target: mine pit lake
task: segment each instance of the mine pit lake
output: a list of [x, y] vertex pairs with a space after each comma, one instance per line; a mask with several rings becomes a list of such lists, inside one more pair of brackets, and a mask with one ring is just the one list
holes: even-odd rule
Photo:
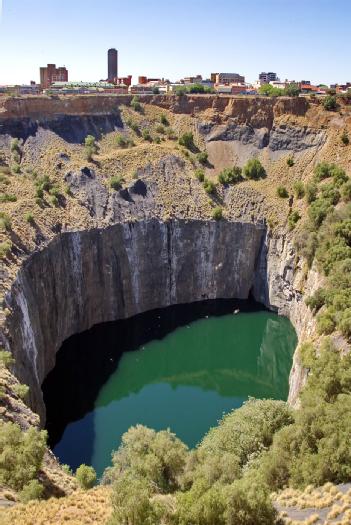
[[288, 378], [297, 341], [295, 330], [288, 319], [262, 309], [256, 303], [221, 300], [171, 307], [142, 314], [130, 319], [103, 324], [69, 339], [57, 354], [57, 364], [42, 386], [47, 410], [47, 426], [51, 445], [56, 456], [74, 470], [82, 463], [93, 465], [100, 477], [111, 461], [111, 452], [120, 446], [122, 436], [132, 425], [141, 424], [159, 430], [168, 428], [190, 447], [194, 447], [204, 435], [224, 414], [240, 406], [250, 397], [287, 400]]

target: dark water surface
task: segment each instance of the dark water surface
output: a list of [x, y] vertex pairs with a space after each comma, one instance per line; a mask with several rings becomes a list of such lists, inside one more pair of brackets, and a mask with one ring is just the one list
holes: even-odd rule
[[[53, 451], [63, 463], [67, 463], [74, 469], [82, 463], [92, 464], [100, 476], [111, 461], [111, 452], [119, 446], [122, 434], [131, 426], [140, 423], [157, 430], [169, 428], [191, 447], [195, 446], [211, 426], [215, 425], [223, 413], [239, 407], [249, 397], [281, 399], [286, 400], [288, 392], [288, 379], [297, 338], [291, 323], [286, 319], [261, 309], [254, 303], [223, 300], [177, 306], [140, 315], [128, 320], [104, 324], [68, 339], [57, 356], [57, 364], [43, 385], [44, 397], [47, 408], [47, 426]], [[239, 315], [233, 315], [233, 310], [240, 307]]]

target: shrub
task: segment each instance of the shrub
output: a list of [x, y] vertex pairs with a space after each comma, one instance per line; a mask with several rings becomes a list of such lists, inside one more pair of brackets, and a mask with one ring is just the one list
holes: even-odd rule
[[50, 200], [51, 204], [55, 207], [58, 207], [59, 205], [59, 200], [56, 195], [52, 195], [51, 197], [50, 195]]
[[109, 521], [109, 525], [153, 525], [159, 522], [155, 507], [151, 500], [152, 490], [147, 480], [130, 478], [125, 476], [114, 483], [111, 499], [113, 510], [112, 516]]
[[316, 181], [320, 181], [324, 179], [328, 178], [332, 176], [332, 173], [333, 165], [326, 162], [322, 162], [317, 164], [314, 170], [314, 177]]
[[297, 223], [301, 218], [301, 216], [297, 210], [293, 210], [289, 215], [288, 220], [289, 229], [291, 230], [294, 229]]
[[292, 412], [287, 403], [280, 401], [251, 399], [244, 403], [242, 407], [223, 417], [218, 426], [210, 430], [201, 442], [199, 449], [209, 455], [216, 454], [230, 453], [237, 457], [241, 466], [246, 465], [254, 454], [270, 447], [275, 433], [281, 428], [293, 422]]
[[38, 430], [32, 427], [23, 433], [18, 424], [0, 422], [0, 483], [16, 490], [20, 490], [34, 478], [35, 478], [41, 466], [46, 447], [47, 432]]
[[23, 384], [16, 384], [15, 386], [14, 384], [13, 390], [18, 397], [23, 400], [25, 400], [27, 397], [29, 392], [29, 388], [27, 385]]
[[138, 124], [137, 123], [130, 120], [129, 122], [128, 120], [128, 124], [129, 126], [132, 130], [133, 131], [138, 135], [140, 134], [140, 129]]
[[127, 147], [129, 143], [128, 139], [125, 138], [122, 134], [118, 134], [116, 137], [116, 143], [118, 147], [123, 148]]
[[250, 159], [245, 165], [243, 169], [243, 175], [245, 178], [257, 180], [257, 179], [264, 178], [266, 177], [266, 173], [264, 168], [261, 163], [258, 159]]
[[323, 107], [328, 111], [336, 111], [338, 106], [336, 97], [333, 95], [327, 95], [323, 101]]
[[249, 480], [242, 479], [234, 482], [228, 489], [228, 495], [227, 506], [225, 514], [227, 524], [244, 525], [251, 525], [255, 524], [266, 525], [271, 525], [276, 522], [277, 512], [274, 507], [267, 487], [259, 483], [253, 483]]
[[72, 476], [73, 474], [73, 472], [71, 468], [68, 464], [62, 464], [61, 467], [64, 472], [68, 475]]
[[333, 166], [332, 171], [333, 183], [338, 187], [342, 186], [343, 184], [349, 180], [349, 179], [346, 173], [343, 169], [336, 166]]
[[152, 142], [152, 138], [150, 134], [150, 131], [147, 129], [143, 129], [142, 134], [142, 138], [146, 141]]
[[196, 155], [197, 159], [200, 164], [206, 165], [206, 164], [208, 160], [208, 153], [204, 151], [200, 152]]
[[84, 464], [80, 465], [76, 471], [76, 478], [79, 485], [79, 486], [85, 490], [92, 488], [95, 484], [97, 478], [96, 473], [93, 467]]
[[10, 148], [12, 153], [16, 152], [19, 153], [20, 153], [20, 143], [18, 138], [15, 138], [11, 140]]
[[179, 488], [179, 478], [184, 469], [188, 451], [187, 447], [172, 433], [169, 430], [157, 432], [142, 425], [138, 425], [130, 428], [122, 437], [122, 443], [118, 450], [113, 454], [112, 460], [113, 466], [106, 470], [104, 477], [105, 481], [112, 482], [117, 481], [123, 477], [125, 480], [129, 478], [145, 482], [152, 488], [152, 492], [157, 493], [168, 493], [173, 492]]
[[351, 307], [347, 308], [342, 312], [341, 317], [338, 323], [338, 327], [342, 333], [346, 338], [350, 339], [351, 335]]
[[199, 168], [195, 170], [195, 177], [201, 182], [203, 182], [205, 178], [205, 174], [203, 169]]
[[15, 361], [11, 353], [11, 352], [1, 349], [0, 352], [0, 365], [5, 367], [8, 368], [12, 365], [13, 365]]
[[180, 145], [190, 150], [194, 149], [195, 145], [194, 144], [193, 133], [191, 132], [187, 132], [183, 134], [182, 134], [178, 141]]
[[0, 203], [11, 202], [15, 202], [17, 201], [17, 197], [15, 195], [6, 193], [2, 193], [1, 195], [0, 193]]
[[333, 314], [329, 311], [328, 310], [324, 312], [319, 314], [317, 318], [317, 330], [319, 334], [329, 335], [330, 334], [335, 330], [336, 323]]
[[319, 198], [313, 202], [310, 206], [308, 211], [309, 217], [314, 227], [319, 228], [326, 217], [328, 213], [330, 213], [333, 209], [330, 201], [322, 198]]
[[223, 212], [221, 207], [215, 207], [212, 212], [212, 217], [214, 220], [218, 220], [222, 219], [223, 215]]
[[203, 184], [205, 191], [209, 194], [213, 194], [215, 191], [215, 184], [211, 181], [205, 178]]
[[309, 204], [316, 200], [318, 190], [316, 184], [312, 183], [308, 183], [305, 188], [306, 199], [308, 204]]
[[288, 198], [289, 196], [289, 194], [287, 190], [284, 186], [278, 186], [277, 189], [277, 196], [281, 198]]
[[32, 225], [35, 223], [34, 217], [32, 213], [30, 212], [26, 212], [24, 217], [26, 222]]
[[300, 346], [299, 350], [299, 354], [302, 365], [305, 368], [311, 369], [314, 366], [316, 358], [316, 354], [315, 349], [312, 343], [310, 342], [305, 342]]
[[119, 176], [115, 176], [111, 177], [110, 182], [110, 187], [115, 190], [117, 191], [118, 190], [122, 187], [122, 184], [124, 181], [123, 177], [118, 175]]
[[158, 125], [156, 128], [156, 132], [160, 134], [165, 134], [166, 131], [163, 125]]
[[15, 174], [19, 174], [21, 171], [20, 165], [19, 164], [15, 162], [11, 167], [12, 172]]
[[284, 93], [286, 96], [295, 97], [299, 96], [300, 90], [298, 84], [294, 83], [290, 83], [284, 90]]
[[93, 155], [97, 153], [98, 149], [96, 144], [95, 137], [91, 135], [89, 135], [85, 138], [84, 143], [86, 159], [90, 162], [93, 158]]
[[351, 199], [351, 181], [349, 180], [343, 184], [340, 189], [341, 196], [344, 201], [350, 201]]
[[0, 242], [0, 259], [2, 259], [8, 256], [10, 253], [12, 249], [12, 245], [11, 241], [2, 241], [4, 242]]
[[294, 166], [294, 161], [293, 157], [288, 157], [287, 159], [287, 163], [288, 167], [290, 167]]
[[44, 489], [43, 485], [36, 480], [31, 480], [29, 483], [24, 486], [19, 495], [19, 498], [22, 503], [26, 503], [33, 500], [38, 500], [42, 498], [43, 493]]
[[165, 114], [161, 114], [160, 119], [160, 121], [162, 125], [167, 127], [169, 126], [169, 122]]
[[293, 185], [293, 190], [295, 195], [297, 199], [300, 199], [304, 197], [305, 193], [305, 188], [303, 183], [301, 182], [303, 181], [296, 181]]
[[11, 220], [8, 214], [4, 212], [0, 212], [0, 231], [4, 231], [12, 229], [11, 228]]
[[44, 191], [45, 191], [49, 192], [53, 187], [53, 183], [48, 175], [43, 175], [45, 176], [38, 177], [35, 182], [35, 186], [37, 189], [37, 196], [40, 197], [39, 192], [40, 192], [42, 196]]
[[238, 182], [242, 180], [242, 171], [240, 167], [236, 166], [232, 167], [234, 168], [225, 168], [218, 176], [218, 181], [222, 184], [233, 184]]
[[130, 105], [134, 111], [138, 112], [142, 112], [142, 107], [137, 96], [134, 96], [130, 104]]
[[314, 294], [308, 297], [305, 301], [306, 305], [314, 312], [316, 312], [325, 304], [327, 296], [327, 294], [326, 290], [322, 288], [318, 288]]
[[333, 205], [335, 205], [339, 202], [340, 198], [340, 194], [339, 190], [335, 187], [334, 183], [324, 184], [321, 190], [321, 198]]
[[346, 130], [343, 130], [343, 132], [341, 136], [341, 140], [342, 142], [345, 146], [349, 145], [349, 141], [350, 142], [348, 134]]

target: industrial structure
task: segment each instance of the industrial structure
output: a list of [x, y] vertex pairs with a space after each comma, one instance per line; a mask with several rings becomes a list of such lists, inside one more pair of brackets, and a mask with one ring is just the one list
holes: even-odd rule
[[118, 77], [118, 52], [116, 49], [112, 48], [108, 50], [108, 79], [107, 77], [108, 82], [113, 82], [115, 78], [116, 80]]

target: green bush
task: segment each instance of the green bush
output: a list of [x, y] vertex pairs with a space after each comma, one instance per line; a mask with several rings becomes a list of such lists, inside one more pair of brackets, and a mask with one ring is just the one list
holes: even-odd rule
[[[6, 258], [10, 253], [12, 249], [12, 242], [7, 240], [5, 241], [0, 242], [0, 259]], [[1, 225], [1, 220], [0, 223]]]
[[26, 399], [29, 393], [29, 388], [27, 385], [23, 384], [17, 384], [13, 386], [13, 390], [16, 395], [21, 399], [24, 400]]
[[208, 160], [208, 153], [204, 151], [200, 152], [196, 155], [197, 159], [200, 164], [206, 165], [206, 164]]
[[76, 471], [76, 478], [79, 485], [82, 489], [86, 490], [91, 488], [95, 485], [97, 478], [96, 473], [93, 467], [84, 464], [80, 465]]
[[297, 223], [301, 218], [301, 216], [297, 210], [293, 210], [289, 215], [288, 220], [289, 229], [292, 230], [294, 229]]
[[348, 134], [346, 130], [344, 128], [342, 135], [341, 134], [341, 139], [342, 143], [346, 146], [349, 145], [350, 142]]
[[24, 486], [19, 495], [19, 498], [22, 503], [28, 503], [29, 501], [41, 499], [44, 491], [44, 489], [43, 485], [36, 480], [31, 480], [29, 483]]
[[118, 190], [122, 187], [122, 184], [124, 181], [123, 177], [118, 175], [119, 176], [115, 176], [111, 177], [110, 182], [110, 187], [115, 190], [117, 191]]
[[0, 366], [2, 366], [8, 368], [14, 364], [16, 362], [15, 361], [11, 353], [11, 352], [4, 350], [1, 347], [0, 352]]
[[294, 161], [293, 157], [288, 157], [287, 159], [287, 163], [288, 167], [290, 167], [294, 166]]
[[194, 143], [193, 133], [191, 132], [184, 132], [180, 137], [178, 141], [180, 145], [190, 150], [193, 150], [195, 146]]
[[195, 176], [200, 182], [204, 182], [205, 176], [204, 170], [200, 168], [199, 168], [195, 170]]
[[167, 127], [169, 126], [169, 122], [165, 114], [161, 114], [160, 119], [160, 121], [163, 126]]
[[26, 212], [24, 218], [27, 223], [32, 225], [36, 223], [35, 222], [33, 214], [30, 212]]
[[349, 180], [349, 178], [346, 173], [345, 170], [334, 165], [332, 171], [332, 175], [334, 184], [338, 187], [342, 186], [343, 184]]
[[205, 178], [203, 183], [203, 187], [204, 187], [206, 193], [211, 194], [213, 194], [214, 193], [216, 188], [214, 183], [211, 181]]
[[306, 199], [308, 204], [310, 204], [316, 200], [318, 191], [316, 184], [312, 183], [308, 183], [305, 188]]
[[173, 492], [179, 488], [179, 480], [184, 468], [188, 452], [187, 448], [170, 430], [157, 432], [141, 425], [138, 425], [129, 429], [122, 437], [122, 443], [118, 450], [113, 454], [112, 461], [112, 467], [105, 472], [105, 479], [109, 482], [118, 481], [123, 475], [124, 479], [131, 478], [146, 482], [151, 486], [154, 493], [168, 493]]
[[329, 335], [330, 334], [335, 330], [336, 325], [333, 313], [328, 310], [326, 310], [318, 315], [317, 318], [317, 330], [319, 334]]
[[344, 336], [349, 339], [351, 338], [351, 308], [349, 307], [344, 310], [341, 315], [340, 319], [338, 323], [338, 327]]
[[158, 125], [156, 128], [156, 132], [160, 134], [165, 134], [166, 131], [163, 125]]
[[35, 478], [41, 466], [46, 447], [47, 431], [39, 431], [33, 427], [24, 432], [16, 423], [5, 423], [0, 420], [0, 483], [15, 490], [20, 490], [28, 483]]
[[333, 210], [332, 204], [328, 199], [319, 198], [312, 203], [309, 208], [308, 213], [310, 219], [315, 228], [319, 228], [328, 214]]
[[258, 179], [267, 177], [266, 176], [266, 172], [260, 161], [257, 159], [250, 159], [244, 166], [242, 171], [245, 178], [257, 180]]
[[0, 203], [11, 202], [15, 202], [17, 201], [17, 197], [15, 195], [6, 193], [1, 193], [0, 196]]
[[10, 148], [12, 153], [16, 153], [14, 152], [20, 153], [21, 149], [20, 148], [20, 142], [18, 138], [15, 138], [11, 140]]
[[284, 186], [278, 186], [277, 189], [277, 196], [281, 198], [288, 198], [289, 196], [289, 194], [287, 190]]
[[231, 168], [226, 168], [222, 170], [220, 174], [218, 176], [218, 181], [222, 184], [233, 184], [241, 181], [242, 179], [242, 171], [240, 167], [236, 166], [235, 166]]
[[93, 160], [93, 156], [98, 152], [98, 148], [95, 139], [95, 137], [91, 135], [88, 135], [85, 139], [84, 143], [85, 153], [86, 158], [89, 162]]
[[2, 231], [3, 232], [11, 229], [11, 220], [8, 214], [4, 212], [0, 212], [0, 231]]
[[301, 182], [303, 181], [296, 181], [293, 185], [293, 190], [296, 198], [299, 199], [303, 198], [305, 195], [305, 188], [303, 183]]
[[59, 199], [55, 196], [57, 195], [54, 195], [50, 196], [50, 201], [51, 203], [54, 207], [58, 207], [59, 205]]
[[215, 220], [219, 220], [223, 218], [223, 211], [221, 207], [215, 207], [212, 212], [212, 218]]
[[347, 202], [351, 200], [351, 182], [350, 180], [346, 182], [341, 186], [340, 191], [342, 199]]
[[124, 476], [114, 482], [111, 500], [113, 511], [112, 515], [109, 521], [109, 525], [154, 525], [159, 522], [155, 506], [151, 500], [152, 492], [150, 485], [146, 480]]
[[146, 141], [152, 142], [152, 138], [149, 130], [147, 129], [143, 129], [142, 134], [142, 138]]
[[130, 105], [134, 111], [138, 112], [142, 112], [142, 107], [137, 96], [134, 96], [130, 104]]
[[326, 303], [327, 295], [327, 291], [323, 288], [318, 288], [314, 293], [305, 300], [306, 305], [314, 312], [316, 313]]
[[11, 169], [14, 174], [18, 174], [21, 173], [21, 168], [19, 164], [15, 162], [11, 167]]
[[116, 143], [118, 147], [123, 148], [127, 147], [129, 144], [129, 140], [122, 135], [123, 134], [118, 134], [116, 137]]
[[314, 177], [316, 181], [320, 181], [324, 179], [328, 178], [332, 176], [332, 173], [333, 165], [326, 162], [321, 162], [316, 165], [316, 166], [314, 170]]
[[327, 95], [323, 101], [323, 107], [328, 111], [336, 111], [338, 107], [337, 100], [335, 96], [333, 95]]

